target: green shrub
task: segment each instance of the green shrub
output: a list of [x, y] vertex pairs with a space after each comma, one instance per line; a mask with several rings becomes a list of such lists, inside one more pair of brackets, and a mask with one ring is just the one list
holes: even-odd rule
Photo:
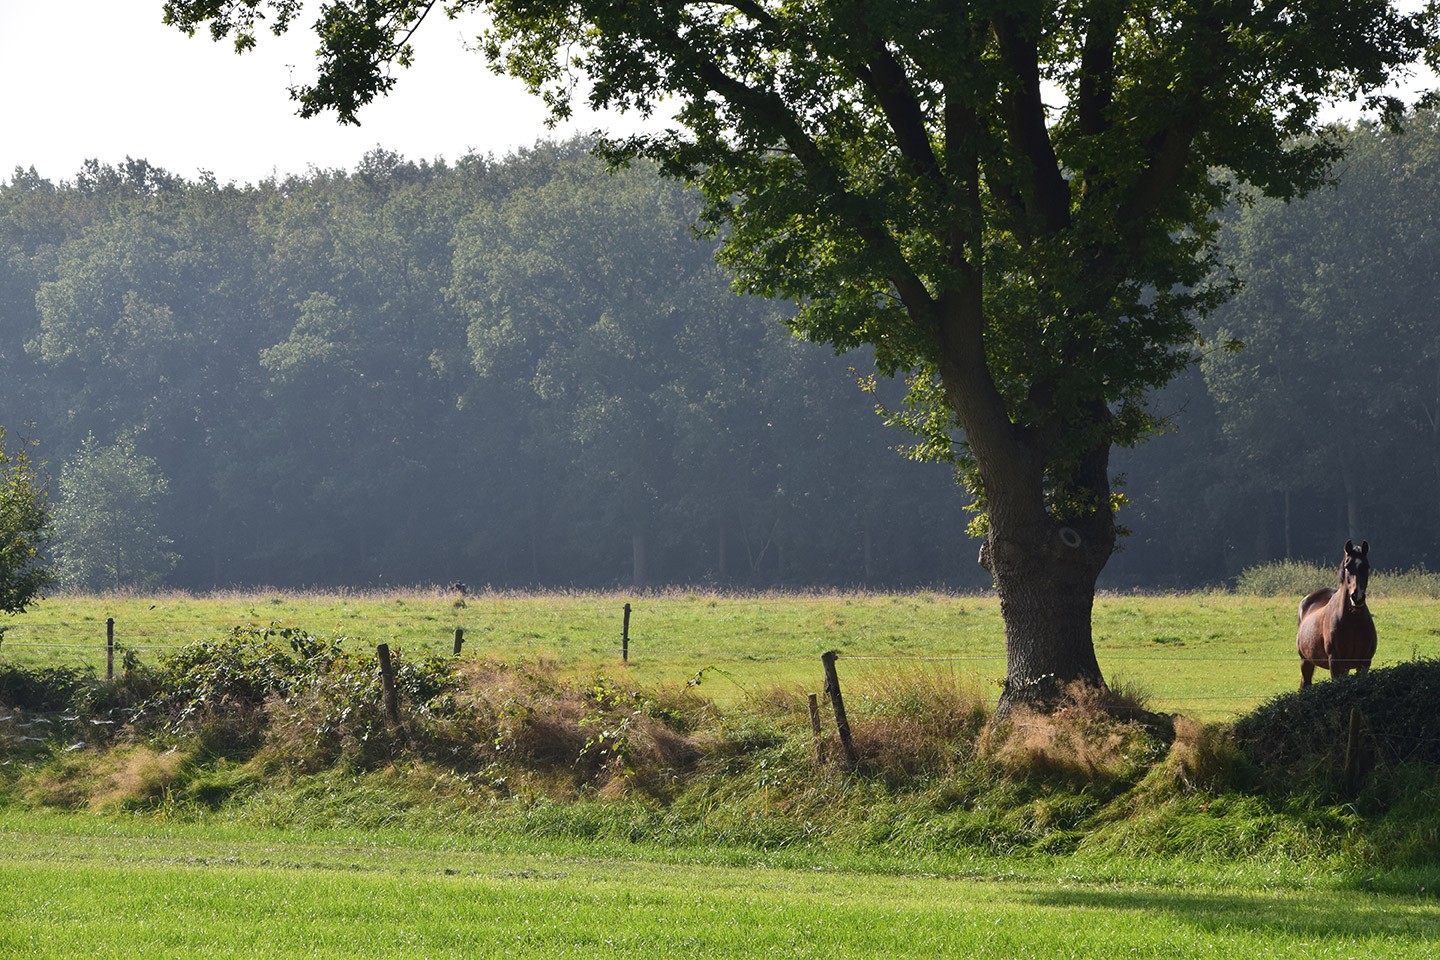
[[57, 711], [67, 709], [85, 685], [94, 681], [93, 670], [59, 666], [47, 667], [30, 667], [7, 664], [0, 666], [0, 707], [30, 711]]
[[267, 698], [264, 737], [268, 758], [284, 762], [309, 773], [337, 764], [363, 769], [388, 763], [409, 748], [421, 756], [445, 755], [454, 763], [461, 749], [469, 745], [463, 733], [455, 730], [453, 721], [463, 713], [453, 694], [458, 683], [449, 660], [434, 656], [412, 659], [395, 649], [391, 657], [401, 721], [398, 728], [387, 715], [377, 657], [343, 653], [331, 646], [322, 657], [306, 660], [309, 669], [298, 673]]
[[[1296, 600], [1321, 587], [1334, 586], [1338, 581], [1338, 560], [1333, 566], [1299, 561], [1278, 561], [1246, 568], [1237, 576], [1236, 593], [1269, 597], [1292, 597]], [[1406, 571], [1391, 571], [1379, 569], [1372, 573], [1369, 589], [1376, 597], [1440, 598], [1440, 574], [1416, 568]]]
[[160, 663], [155, 694], [137, 709], [134, 718], [144, 726], [157, 726], [165, 733], [199, 738], [207, 749], [222, 752], [243, 751], [257, 746], [264, 732], [266, 702], [273, 696], [283, 696], [321, 671], [342, 654], [337, 643], [320, 640], [301, 630], [275, 627], [236, 627], [222, 639], [199, 641], [186, 646]]
[[1371, 592], [1378, 596], [1435, 599], [1440, 599], [1440, 574], [1420, 568], [1414, 568], [1407, 571], [1383, 571], [1374, 575], [1371, 582]]
[[1440, 714], [1434, 707], [1440, 700], [1440, 660], [1416, 660], [1312, 685], [1297, 692], [1276, 697], [1234, 723], [1236, 741], [1252, 760], [1282, 781], [1288, 790], [1309, 775], [1324, 776], [1334, 773], [1343, 762], [1352, 707], [1360, 712], [1362, 745], [1369, 763], [1394, 767], [1417, 763], [1440, 767]]
[[1334, 585], [1338, 579], [1338, 564], [1333, 568], [1305, 562], [1288, 560], [1268, 563], [1246, 568], [1237, 577], [1236, 592], [1241, 594], [1270, 597], [1288, 596], [1298, 599], [1319, 588]]

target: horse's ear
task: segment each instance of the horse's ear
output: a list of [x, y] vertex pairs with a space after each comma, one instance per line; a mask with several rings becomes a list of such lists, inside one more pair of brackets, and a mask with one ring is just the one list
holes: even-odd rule
[[1348, 538], [1344, 546], [1344, 550], [1347, 557], [1353, 552], [1354, 548], [1353, 541]]
[[1362, 540], [1360, 548], [1360, 555], [1363, 557], [1367, 555], [1369, 547], [1368, 544], [1368, 540]]

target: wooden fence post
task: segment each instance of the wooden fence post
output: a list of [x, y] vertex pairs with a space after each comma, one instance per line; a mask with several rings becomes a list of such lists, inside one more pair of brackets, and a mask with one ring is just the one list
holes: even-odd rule
[[1343, 789], [1347, 796], [1352, 796], [1358, 791], [1360, 776], [1360, 713], [1357, 707], [1352, 706], [1350, 713], [1342, 779]]
[[853, 770], [857, 765], [857, 760], [846, 715], [835, 663], [837, 651], [828, 651], [821, 655], [825, 674], [825, 692], [829, 695], [835, 715], [839, 735], [844, 756], [844, 769]]
[[114, 618], [107, 618], [106, 625], [106, 680], [113, 680], [114, 676]]
[[630, 603], [626, 602], [623, 608], [622, 639], [622, 662], [628, 664], [629, 627], [632, 608]]
[[808, 695], [808, 702], [813, 741], [815, 753], [815, 758], [817, 765], [823, 765], [825, 758], [824, 742], [817, 695], [812, 693]]
[[400, 718], [393, 666], [389, 647], [387, 643], [382, 643], [377, 646], [377, 653], [381, 678], [385, 710], [391, 722], [398, 727], [400, 723]]
[[460, 655], [464, 639], [464, 628], [456, 627], [454, 633], [453, 655]]

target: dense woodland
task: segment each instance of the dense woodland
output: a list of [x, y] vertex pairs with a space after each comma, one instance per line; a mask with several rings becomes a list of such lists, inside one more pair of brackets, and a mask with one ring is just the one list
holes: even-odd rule
[[[91, 165], [58, 185], [19, 169], [0, 188], [0, 424], [39, 442], [57, 506], [104, 497], [107, 478], [129, 476], [151, 513], [116, 525], [114, 580], [157, 569], [172, 587], [408, 584], [423, 582], [594, 587], [622, 584], [985, 586], [961, 493], [946, 466], [905, 457], [909, 437], [875, 412], [899, 405], [897, 384], [865, 389], [874, 363], [796, 339], [785, 326], [786, 305], [736, 294], [712, 258], [714, 241], [695, 235], [696, 199], [643, 164], [612, 173], [573, 141], [506, 156], [424, 164], [376, 150], [356, 167], [242, 186], [180, 179], [145, 161]], [[1432, 532], [1440, 526], [1440, 130], [1425, 116], [1404, 136], [1360, 128], [1335, 186], [1289, 205], [1263, 200], [1233, 210], [1224, 238], [1227, 260], [1246, 285], [1208, 321], [1198, 364], [1153, 402], [1171, 420], [1166, 435], [1115, 457], [1128, 482], [1120, 520], [1131, 532], [1101, 583], [1112, 588], [1214, 584], [1252, 563], [1288, 556], [1331, 560], [1347, 535], [1370, 539], [1378, 566], [1439, 565]]]

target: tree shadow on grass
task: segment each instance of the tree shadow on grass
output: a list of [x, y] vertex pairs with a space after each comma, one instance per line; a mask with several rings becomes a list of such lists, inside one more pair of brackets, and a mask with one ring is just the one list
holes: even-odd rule
[[1349, 940], [1390, 939], [1435, 944], [1432, 955], [1440, 956], [1440, 900], [1425, 896], [1405, 896], [1338, 890], [1262, 890], [1224, 893], [1188, 890], [1111, 890], [1093, 889], [1052, 889], [1029, 891], [1024, 897], [1035, 905], [1067, 910], [1088, 909], [1169, 916], [1201, 933], [1232, 934], [1240, 930], [1308, 940]]

